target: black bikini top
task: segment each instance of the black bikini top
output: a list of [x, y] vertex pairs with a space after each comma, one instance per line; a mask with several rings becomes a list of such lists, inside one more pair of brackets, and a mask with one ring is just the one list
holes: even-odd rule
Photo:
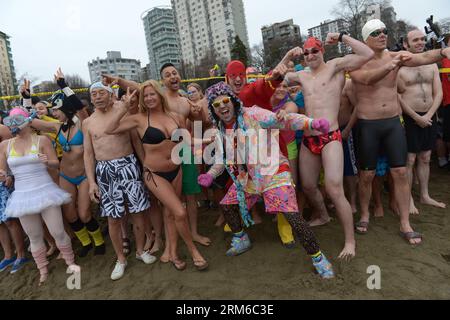
[[[165, 135], [160, 129], [153, 127], [150, 126], [150, 114], [149, 112], [148, 119], [148, 127], [143, 137], [142, 138], [142, 143], [144, 144], [157, 145], [161, 143], [165, 140], [167, 140], [171, 141], [171, 137], [166, 137]], [[177, 126], [177, 129], [179, 129], [179, 126], [174, 119], [173, 120]]]

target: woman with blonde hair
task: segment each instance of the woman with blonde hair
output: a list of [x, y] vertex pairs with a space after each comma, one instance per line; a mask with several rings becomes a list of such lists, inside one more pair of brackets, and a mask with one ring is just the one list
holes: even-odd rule
[[[193, 260], [194, 265], [199, 271], [207, 269], [208, 264], [196, 247], [193, 241], [189, 226], [186, 209], [184, 208], [180, 199], [182, 182], [182, 172], [179, 164], [175, 164], [171, 156], [174, 149], [178, 144], [170, 139], [176, 130], [185, 128], [186, 118], [179, 114], [169, 112], [167, 101], [158, 82], [154, 80], [149, 80], [140, 86], [139, 95], [140, 100], [139, 107], [139, 113], [134, 115], [127, 115], [131, 100], [138, 92], [131, 93], [129, 88], [123, 99], [115, 103], [115, 114], [106, 130], [106, 134], [118, 134], [136, 129], [142, 138], [144, 153], [144, 172], [146, 185], [149, 189], [164, 206], [164, 211], [169, 250], [170, 255], [169, 259], [177, 270], [182, 270], [186, 269], [186, 263], [179, 258], [177, 251], [178, 232], [185, 242]], [[197, 107], [193, 112], [200, 113]]]

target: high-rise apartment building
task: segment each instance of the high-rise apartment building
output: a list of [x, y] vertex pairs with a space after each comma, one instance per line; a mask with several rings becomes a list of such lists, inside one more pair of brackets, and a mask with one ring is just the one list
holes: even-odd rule
[[[348, 30], [348, 26], [343, 19], [339, 19], [335, 20], [327, 20], [323, 22], [319, 25], [315, 27], [308, 29], [308, 34], [319, 39], [325, 44], [328, 33], [339, 33]], [[344, 44], [340, 43], [338, 46], [340, 54], [344, 54], [348, 52]]]
[[149, 71], [152, 78], [157, 79], [159, 78], [159, 68], [166, 63], [172, 63], [178, 67], [181, 62], [181, 48], [180, 48], [178, 32], [175, 24], [174, 13], [171, 7], [165, 6], [160, 6], [148, 10], [143, 13], [141, 17], [144, 24], [150, 67]]
[[91, 82], [96, 82], [101, 80], [101, 75], [106, 73], [107, 74], [118, 76], [125, 79], [134, 81], [139, 82], [140, 80], [141, 64], [139, 60], [123, 58], [122, 59], [121, 52], [117, 51], [107, 51], [107, 59], [102, 59], [98, 58], [88, 63], [89, 70]]
[[301, 36], [300, 27], [294, 24], [293, 19], [290, 19], [285, 21], [278, 23], [273, 24], [269, 26], [265, 26], [261, 28], [262, 35], [264, 48], [267, 49], [273, 43], [277, 45], [284, 40], [289, 41], [297, 40], [301, 42]]
[[13, 58], [9, 39], [10, 37], [6, 34], [0, 31], [0, 96], [6, 96], [13, 95], [17, 93], [17, 84], [15, 71], [13, 62]]
[[249, 43], [245, 16], [243, 0], [171, 0], [172, 5], [179, 34], [182, 54], [183, 59], [185, 63], [195, 64], [211, 50], [215, 50], [217, 57], [227, 60], [231, 60], [231, 53], [230, 51], [236, 36], [240, 38], [247, 48], [249, 48]]

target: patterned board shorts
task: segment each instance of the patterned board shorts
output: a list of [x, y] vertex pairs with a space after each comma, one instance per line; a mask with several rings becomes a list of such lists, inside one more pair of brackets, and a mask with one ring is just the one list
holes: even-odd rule
[[[298, 207], [295, 188], [292, 186], [281, 186], [267, 191], [262, 194], [262, 197], [264, 201], [265, 207], [267, 213], [275, 214], [282, 213], [290, 213], [299, 212]], [[233, 184], [228, 191], [226, 195], [222, 201], [221, 200], [221, 205], [235, 205], [239, 203], [237, 197], [237, 190], [235, 184]], [[246, 199], [247, 205], [249, 211], [258, 201], [261, 197], [258, 195], [245, 192]]]
[[140, 213], [149, 208], [150, 206], [149, 196], [142, 180], [142, 174], [137, 159], [133, 154], [124, 158], [107, 161], [98, 161], [96, 167], [96, 175], [100, 193], [100, 208], [102, 217], [108, 217], [116, 219], [122, 218], [125, 215], [127, 207], [129, 213]]
[[5, 216], [5, 211], [7, 203], [8, 200], [13, 190], [12, 188], [8, 188], [3, 184], [5, 183], [0, 183], [0, 224], [5, 222], [9, 219]]

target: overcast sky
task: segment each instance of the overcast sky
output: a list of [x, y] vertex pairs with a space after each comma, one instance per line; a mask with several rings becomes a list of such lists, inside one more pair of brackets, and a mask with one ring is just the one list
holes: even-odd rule
[[[0, 0], [0, 30], [11, 36], [11, 44], [16, 72], [18, 77], [26, 72], [40, 81], [52, 79], [53, 73], [59, 65], [66, 74], [80, 74], [85, 80], [90, 81], [87, 63], [96, 57], [105, 58], [107, 50], [121, 51], [123, 57], [139, 59], [144, 67], [148, 62], [148, 57], [143, 26], [140, 16], [147, 9], [160, 5], [170, 5], [170, 0], [134, 0], [130, 1], [108, 0], [70, 0], [66, 1], [48, 0]], [[300, 25], [302, 34], [306, 34], [308, 29], [327, 19], [333, 18], [332, 9], [339, 0], [313, 0], [309, 1], [299, 0], [244, 0], [248, 31], [251, 45], [262, 42], [261, 26], [293, 18], [295, 23]], [[450, 0], [392, 0], [399, 19], [404, 19], [413, 24], [423, 27], [428, 16], [433, 13], [438, 20], [450, 16]]]

